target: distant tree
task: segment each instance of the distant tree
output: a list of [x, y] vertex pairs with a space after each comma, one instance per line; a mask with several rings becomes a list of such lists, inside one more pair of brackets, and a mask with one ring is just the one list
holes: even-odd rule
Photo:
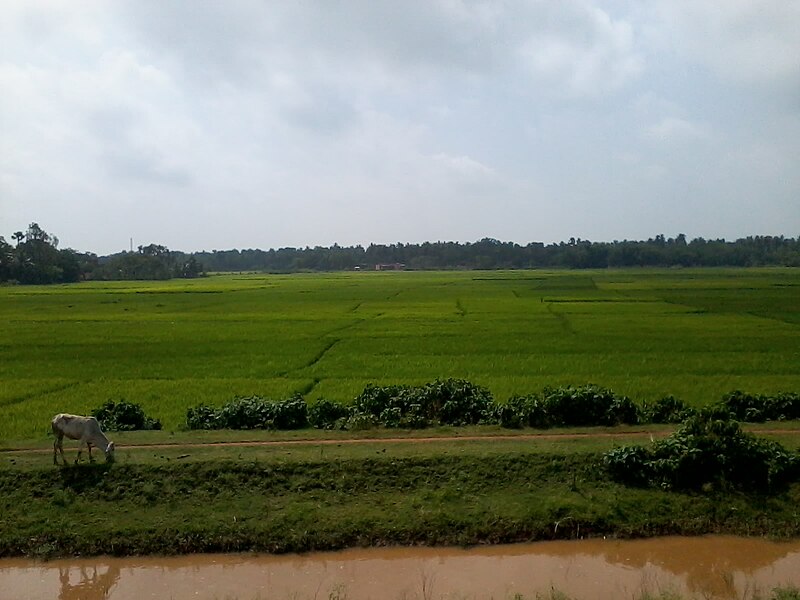
[[0, 281], [9, 281], [12, 277], [12, 271], [14, 263], [14, 248], [0, 235]]
[[170, 251], [168, 247], [156, 244], [151, 244], [144, 246], [139, 246], [136, 252], [124, 252], [107, 257], [98, 258], [90, 254], [86, 260], [93, 260], [96, 266], [90, 274], [91, 278], [107, 280], [164, 280], [176, 277], [197, 277], [203, 274], [203, 265], [192, 255]]
[[202, 264], [197, 261], [194, 256], [190, 256], [181, 266], [179, 276], [183, 278], [195, 278], [200, 276], [203, 272]]
[[58, 239], [47, 232], [34, 222], [30, 224], [26, 232], [15, 232], [12, 237], [17, 243], [14, 249], [3, 239], [0, 245], [0, 280], [6, 281], [13, 280], [23, 283], [34, 284], [42, 284], [78, 281], [81, 276], [80, 266], [73, 250], [58, 251]]

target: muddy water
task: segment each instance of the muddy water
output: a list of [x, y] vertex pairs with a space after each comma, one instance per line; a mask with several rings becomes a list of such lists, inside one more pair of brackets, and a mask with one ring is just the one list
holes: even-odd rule
[[687, 597], [731, 599], [747, 598], [778, 585], [800, 585], [800, 542], [776, 543], [763, 540], [716, 536], [699, 538], [666, 538], [632, 541], [599, 540], [484, 547], [466, 550], [425, 548], [370, 549], [300, 555], [199, 555], [178, 557], [73, 559], [45, 562], [22, 560], [0, 560], [0, 600], [59, 600], [229, 599], [236, 600], [367, 599], [382, 600], [511, 598], [518, 593], [530, 598], [553, 587], [574, 598], [609, 599], [638, 597], [644, 592], [675, 591]]

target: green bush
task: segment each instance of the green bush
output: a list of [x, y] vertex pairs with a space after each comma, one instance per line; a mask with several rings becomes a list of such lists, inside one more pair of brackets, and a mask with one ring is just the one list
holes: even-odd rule
[[768, 492], [797, 478], [800, 473], [800, 458], [776, 442], [759, 438], [742, 431], [738, 423], [724, 409], [715, 408], [704, 410], [689, 418], [673, 435], [654, 443], [650, 449], [633, 446], [616, 448], [604, 456], [605, 465], [614, 479], [625, 483], [650, 484], [669, 489], [701, 489], [708, 485], [736, 488], [747, 491]]
[[109, 431], [154, 430], [161, 430], [160, 420], [148, 417], [139, 405], [122, 399], [117, 402], [109, 400], [100, 407], [91, 411], [92, 416], [96, 418], [104, 430]]
[[434, 417], [428, 407], [421, 393], [421, 388], [401, 385], [377, 386], [369, 383], [355, 399], [353, 407], [353, 414], [369, 416], [375, 423], [388, 427], [399, 427], [422, 428], [426, 427]]
[[592, 384], [579, 387], [568, 386], [556, 388], [546, 387], [543, 392], [544, 408], [550, 419], [551, 424], [555, 426], [611, 426], [623, 423], [630, 424], [635, 424], [639, 422], [639, 409], [629, 398], [616, 396], [613, 391]]
[[489, 391], [468, 381], [459, 379], [437, 380], [420, 387], [414, 387], [401, 385], [378, 386], [369, 384], [354, 401], [353, 414], [369, 416], [375, 423], [387, 427], [422, 428], [432, 424], [459, 425], [467, 425], [480, 423], [490, 419], [493, 411], [492, 398]]
[[274, 413], [271, 403], [258, 396], [249, 397], [237, 397], [223, 406], [219, 411], [219, 420], [221, 427], [232, 429], [268, 429], [273, 421]]
[[685, 402], [670, 395], [661, 398], [652, 404], [652, 405], [645, 403], [642, 410], [642, 421], [646, 422], [662, 424], [670, 424], [681, 423], [695, 413], [693, 409], [687, 406]]
[[296, 394], [292, 398], [277, 402], [271, 403], [273, 413], [270, 425], [270, 428], [282, 430], [290, 430], [306, 428], [309, 424], [308, 417], [308, 406], [302, 396]]
[[550, 426], [550, 419], [542, 399], [537, 395], [528, 395], [526, 396], [513, 396], [504, 404], [496, 404], [493, 412], [495, 421], [503, 427], [510, 428], [530, 427], [541, 428], [546, 428]]
[[206, 405], [201, 405], [194, 407], [190, 407], [187, 412], [186, 422], [187, 426], [190, 430], [206, 430], [219, 429], [223, 428], [220, 419], [219, 411]]
[[489, 391], [466, 380], [449, 378], [444, 380], [437, 380], [424, 386], [420, 394], [421, 405], [427, 407], [428, 417], [442, 424], [460, 426], [478, 424], [491, 417], [492, 412], [493, 398]]
[[276, 402], [265, 399], [259, 396], [237, 397], [220, 408], [216, 409], [203, 405], [191, 408], [187, 412], [187, 426], [191, 429], [296, 429], [308, 427], [308, 406], [301, 396], [297, 395], [290, 399]]
[[324, 399], [320, 399], [308, 407], [307, 412], [307, 418], [309, 425], [315, 428], [322, 429], [332, 429], [339, 428], [341, 423], [350, 413], [350, 408], [342, 404], [332, 401]]
[[362, 413], [353, 413], [343, 422], [343, 429], [354, 431], [357, 431], [371, 429], [376, 427], [380, 424], [375, 416]]
[[792, 393], [780, 393], [774, 396], [748, 394], [737, 390], [726, 394], [716, 406], [725, 409], [736, 419], [746, 422], [763, 422], [769, 420], [789, 420], [800, 419], [800, 394]]
[[651, 466], [652, 456], [649, 450], [641, 446], [622, 446], [613, 449], [604, 455], [604, 463], [613, 479], [620, 482], [631, 485], [647, 485], [652, 479], [652, 470]]
[[506, 404], [495, 404], [492, 412], [493, 420], [505, 428], [517, 429], [524, 426], [523, 418], [524, 410], [524, 397], [514, 396], [508, 400]]
[[404, 385], [397, 385], [379, 386], [372, 384], [368, 384], [360, 394], [354, 400], [353, 409], [356, 413], [372, 415], [376, 417], [388, 409], [395, 408], [403, 408], [404, 401], [406, 398], [406, 393], [412, 389], [408, 386]]

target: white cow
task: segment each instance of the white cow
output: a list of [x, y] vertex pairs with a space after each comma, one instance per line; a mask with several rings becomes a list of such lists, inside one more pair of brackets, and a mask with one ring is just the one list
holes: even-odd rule
[[88, 449], [90, 462], [94, 462], [91, 452], [92, 446], [100, 447], [104, 452], [107, 462], [114, 462], [114, 443], [109, 441], [105, 434], [101, 430], [98, 421], [93, 417], [80, 416], [68, 414], [58, 414], [51, 420], [52, 430], [55, 437], [53, 458], [54, 464], [58, 464], [56, 452], [60, 451], [63, 463], [66, 464], [63, 448], [63, 437], [80, 441], [78, 453], [75, 461], [76, 465], [80, 458], [84, 444]]

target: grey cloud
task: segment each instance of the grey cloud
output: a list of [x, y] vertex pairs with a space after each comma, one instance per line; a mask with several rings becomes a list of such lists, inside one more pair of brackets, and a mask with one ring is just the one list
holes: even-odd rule
[[192, 181], [192, 177], [186, 169], [170, 166], [164, 156], [154, 148], [149, 148], [136, 140], [134, 135], [137, 129], [144, 127], [141, 116], [134, 111], [124, 107], [106, 107], [89, 111], [86, 118], [86, 131], [91, 132], [98, 145], [96, 158], [112, 179], [147, 184], [165, 184], [171, 186], [188, 186]]
[[522, 56], [530, 71], [567, 78], [567, 84], [580, 91], [609, 82], [616, 86], [641, 70], [641, 57], [634, 51], [631, 27], [626, 21], [612, 18], [607, 12], [580, 2], [553, 3], [549, 2], [474, 2], [359, 0], [337, 3], [322, 1], [264, 4], [248, 2], [214, 3], [151, 3], [129, 2], [124, 9], [135, 25], [135, 34], [178, 62], [180, 67], [222, 80], [249, 81], [267, 79], [275, 70], [286, 69], [304, 73], [303, 77], [332, 78], [343, 75], [349, 84], [369, 76], [401, 77], [406, 84], [413, 81], [472, 76], [482, 77], [517, 69], [515, 62]]
[[246, 84], [257, 76], [263, 61], [269, 59], [271, 38], [275, 27], [267, 8], [271, 5], [258, 2], [185, 2], [174, 0], [150, 3], [132, 0], [118, 4], [121, 17], [132, 24], [128, 34], [152, 50], [154, 60], [171, 64], [176, 73], [182, 73], [199, 85], [214, 86], [217, 82], [232, 81], [239, 84]]
[[182, 187], [187, 186], [192, 182], [192, 178], [186, 170], [166, 166], [157, 154], [145, 151], [125, 152], [112, 149], [102, 155], [102, 159], [109, 175], [115, 178], [119, 178], [126, 182], [134, 182], [148, 184], [163, 184]]
[[[64, 4], [11, 0], [0, 27], [0, 79], [3, 134], [0, 138], [0, 196], [11, 215], [45, 224], [72, 245], [100, 252], [119, 249], [101, 245], [133, 235], [183, 249], [409, 241], [492, 237], [517, 241], [648, 237], [660, 232], [715, 237], [763, 233], [796, 235], [799, 225], [797, 159], [799, 134], [796, 2], [731, 0], [725, 12], [712, 0], [593, 1], [589, 0], [367, 0], [264, 2], [253, 0], [88, 3], [79, 10], [60, 8]], [[94, 228], [78, 229], [100, 210], [110, 224], [101, 240]], [[754, 197], [764, 208], [751, 211]]]
[[636, 48], [632, 24], [627, 21], [613, 18], [601, 9], [582, 3], [549, 3], [541, 8], [539, 14], [532, 15], [531, 27], [519, 52], [534, 76], [555, 87], [557, 92], [581, 96], [594, 96], [613, 91], [625, 84], [640, 74], [644, 67], [644, 58]]
[[306, 42], [332, 52], [367, 61], [378, 60], [403, 68], [442, 68], [472, 70], [484, 70], [492, 64], [498, 43], [494, 28], [496, 16], [486, 3], [451, 3], [414, 0], [399, 2], [361, 0], [355, 2], [339, 3], [319, 2], [306, 6], [294, 16], [304, 24], [310, 37]]
[[749, 85], [755, 84], [768, 85], [796, 91], [800, 86], [800, 2], [784, 0], [765, 0], [757, 2], [746, 0], [729, 0], [722, 5], [714, 0], [663, 0], [656, 3], [655, 19], [660, 21], [665, 36], [669, 36], [675, 50], [687, 59], [707, 66], [720, 76], [731, 81]]
[[359, 115], [352, 105], [343, 99], [336, 93], [329, 90], [315, 89], [301, 102], [284, 108], [283, 112], [291, 123], [309, 131], [326, 135], [335, 135], [343, 133], [349, 130], [358, 123]]
[[99, 136], [110, 141], [108, 142], [126, 143], [130, 136], [131, 131], [139, 121], [136, 114], [132, 110], [122, 107], [116, 107], [106, 106], [87, 111], [85, 121], [87, 130], [98, 132]]

